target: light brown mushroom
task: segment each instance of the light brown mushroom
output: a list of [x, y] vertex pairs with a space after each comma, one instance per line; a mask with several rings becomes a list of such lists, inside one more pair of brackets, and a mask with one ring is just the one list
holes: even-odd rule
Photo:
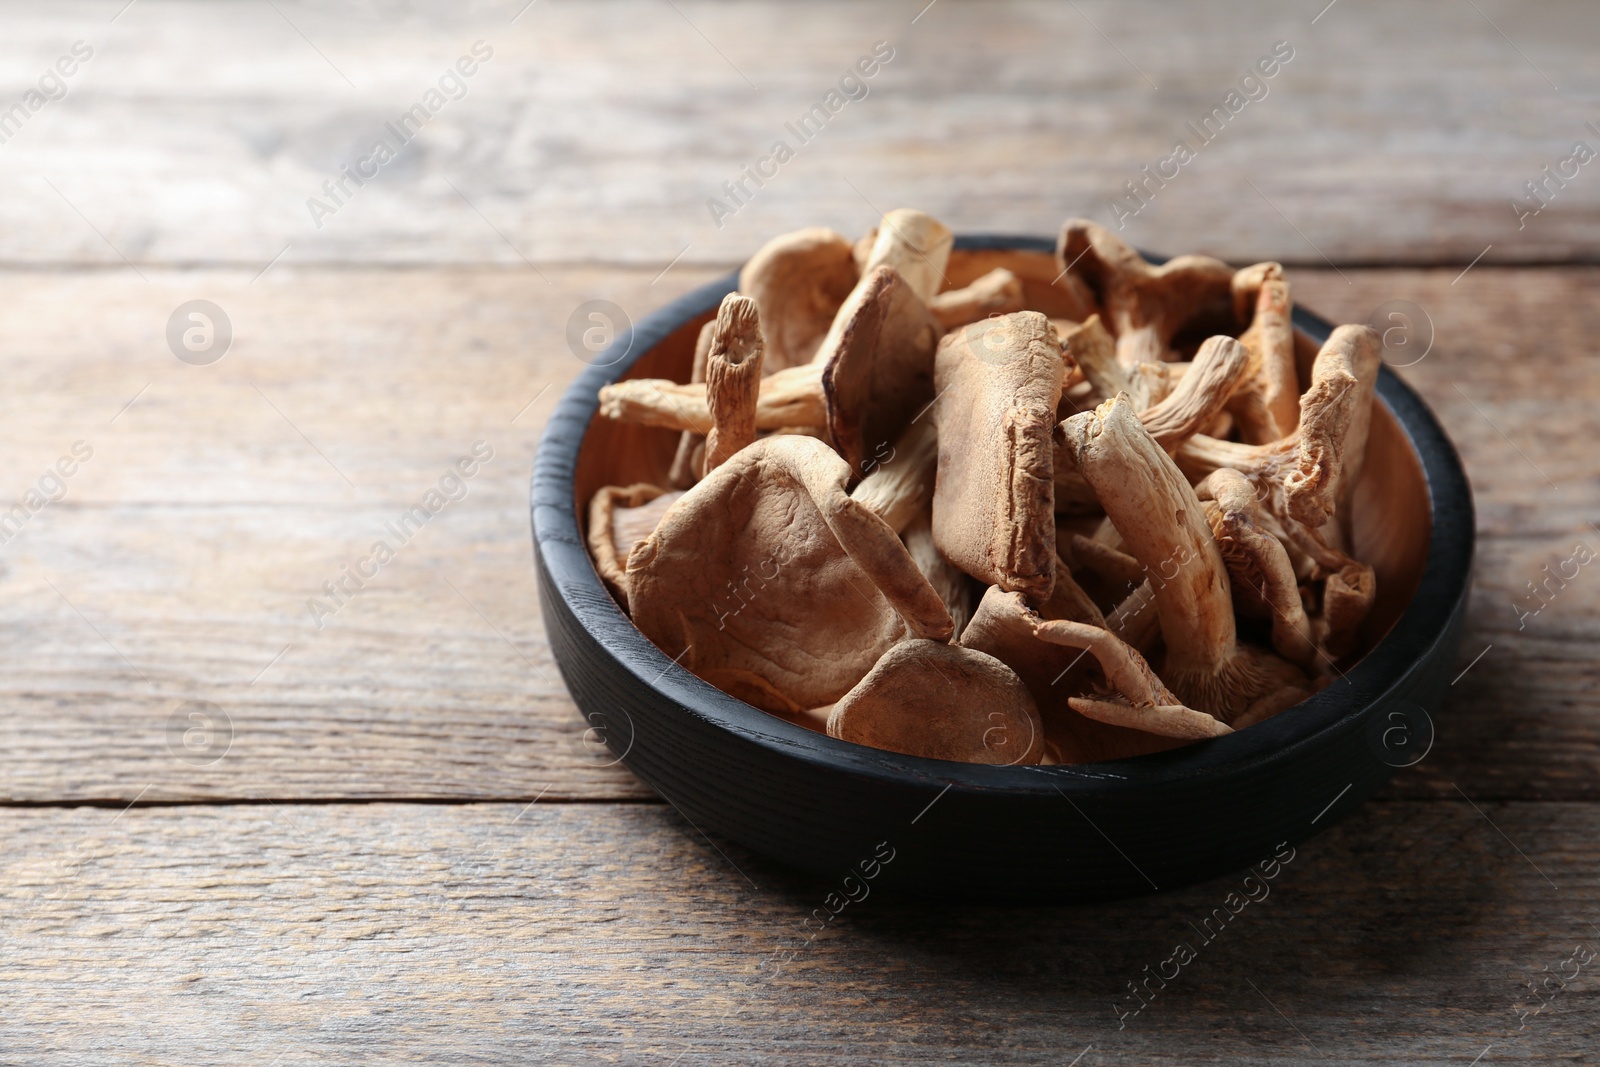
[[964, 287], [937, 293], [927, 305], [945, 332], [991, 316], [1024, 310], [1026, 306], [1022, 280], [1006, 268], [995, 268]]
[[[1268, 443], [1286, 437], [1298, 426], [1299, 398], [1289, 287], [1279, 264], [1268, 262], [1236, 272], [1233, 282], [1236, 313], [1242, 311], [1250, 326], [1238, 338], [1250, 354], [1250, 371], [1229, 405], [1243, 441], [1252, 444]], [[1248, 299], [1249, 307], [1239, 306]]]
[[946, 641], [954, 629], [949, 613], [891, 528], [846, 493], [850, 469], [825, 443], [803, 435], [760, 438], [717, 468], [672, 506], [652, 534], [633, 549], [626, 568], [633, 621], [661, 650], [710, 683], [757, 706], [790, 713], [835, 702], [860, 680], [884, 652], [908, 635]]
[[1047, 736], [1060, 762], [1072, 764], [1140, 755], [1174, 748], [1179, 741], [1081, 715], [1069, 703], [1071, 695], [1089, 690], [1097, 663], [1086, 651], [1073, 655], [1062, 643], [1045, 640], [1039, 633], [1040, 627], [1056, 621], [1042, 617], [1049, 612], [1032, 610], [1021, 593], [1007, 592], [991, 585], [985, 593], [974, 616], [961, 635], [960, 644], [1004, 661], [1026, 685], [1043, 718]]
[[1261, 528], [1259, 501], [1247, 478], [1230, 468], [1220, 468], [1195, 487], [1229, 574], [1234, 605], [1239, 613], [1271, 620], [1273, 648], [1284, 658], [1309, 671], [1314, 669], [1317, 650], [1301, 598], [1297, 577], [1284, 544]]
[[[1142, 421], [1165, 450], [1173, 452], [1216, 420], [1248, 370], [1248, 354], [1238, 341], [1219, 335], [1205, 341], [1170, 393], [1151, 406], [1140, 408], [1130, 395]], [[1099, 509], [1099, 500], [1076, 469], [1075, 460], [1058, 432], [1055, 439], [1052, 474], [1055, 509], [1064, 514], [1087, 514]], [[1173, 381], [1171, 373], [1144, 374], [1150, 364], [1142, 364], [1117, 376], [1105, 360], [1104, 332], [1086, 328], [1072, 339], [1082, 338], [1081, 349], [1095, 367], [1094, 375], [1105, 387], [1143, 382], [1137, 389], [1142, 398], [1163, 395], [1147, 383]], [[1099, 349], [1098, 354], [1088, 355], [1090, 349]]]
[[777, 237], [762, 247], [740, 270], [739, 291], [756, 301], [766, 339], [767, 374], [811, 361], [839, 309], [860, 277], [847, 239], [827, 228], [807, 228]]
[[1228, 575], [1196, 494], [1175, 464], [1145, 428], [1124, 397], [1062, 423], [1063, 435], [1081, 471], [1125, 541], [1128, 552], [1140, 561], [1150, 579], [1166, 649], [1160, 674], [1184, 704], [1229, 723], [1263, 695], [1291, 686], [1308, 687], [1300, 669], [1270, 653], [1238, 642]]
[[863, 280], [876, 268], [886, 266], [896, 270], [925, 305], [930, 303], [945, 282], [945, 270], [953, 244], [953, 235], [945, 225], [925, 213], [911, 209], [894, 209], [882, 217], [860, 273]]
[[1065, 620], [1041, 621], [1035, 628], [1036, 636], [1047, 642], [1088, 651], [1097, 660], [1108, 688], [1117, 699], [1106, 699], [1102, 696], [1068, 698], [1069, 707], [1085, 717], [1166, 737], [1192, 739], [1219, 736], [1232, 732], [1228, 726], [1210, 715], [1185, 707], [1170, 691], [1138, 652], [1103, 627]]
[[1170, 394], [1153, 406], [1139, 410], [1140, 421], [1165, 451], [1174, 452], [1182, 443], [1205, 429], [1222, 411], [1249, 370], [1248, 352], [1238, 341], [1221, 335], [1208, 338], [1200, 347], [1193, 361]]
[[[861, 476], [892, 446], [892, 442], [933, 398], [933, 356], [940, 332], [936, 320], [892, 267], [878, 267], [869, 272], [843, 305], [812, 362], [761, 378], [755, 408], [755, 430], [768, 431], [819, 425], [827, 428], [829, 440]], [[706, 432], [712, 419], [709, 401], [692, 387], [656, 379], [632, 379], [605, 386], [600, 390], [600, 413], [607, 417], [649, 425]]]
[[[682, 384], [663, 379], [627, 379], [602, 387], [599, 394], [600, 416], [643, 425], [707, 433], [712, 421], [704, 385]], [[823, 364], [810, 363], [777, 372], [762, 378], [756, 408], [756, 427], [763, 432], [791, 427], [826, 425], [827, 415], [821, 383]]]
[[818, 355], [818, 361], [827, 361], [820, 378], [827, 412], [827, 422], [833, 445], [859, 475], [867, 474], [867, 466], [889, 446], [934, 397], [934, 355], [940, 332], [936, 320], [893, 267], [873, 267], [846, 301]]
[[1314, 360], [1311, 385], [1301, 399], [1300, 426], [1291, 436], [1270, 445], [1243, 445], [1197, 436], [1178, 449], [1177, 461], [1196, 483], [1223, 467], [1235, 469], [1249, 481], [1267, 517], [1276, 523], [1289, 552], [1312, 561], [1312, 580], [1322, 582], [1321, 607], [1312, 620], [1313, 635], [1326, 654], [1335, 659], [1351, 651], [1357, 643], [1360, 626], [1377, 594], [1373, 568], [1354, 559], [1329, 540], [1346, 487], [1348, 466], [1359, 461], [1348, 437], [1355, 426], [1364, 431], [1370, 417], [1381, 349], [1377, 334], [1367, 326], [1338, 326]]
[[763, 331], [754, 299], [734, 293], [726, 296], [720, 306], [706, 368], [706, 393], [712, 425], [706, 437], [704, 472], [708, 473], [756, 439], [756, 415], [764, 352]]
[[891, 751], [922, 757], [999, 765], [1037, 765], [1044, 752], [1044, 730], [1031, 696], [1018, 677], [1001, 661], [972, 649], [925, 640], [909, 640], [891, 648], [853, 689], [836, 703], [827, 723], [829, 736]]
[[1314, 360], [1311, 385], [1300, 399], [1299, 426], [1294, 434], [1268, 445], [1249, 445], [1220, 441], [1197, 434], [1175, 452], [1180, 466], [1196, 482], [1222, 466], [1237, 470], [1253, 483], [1269, 510], [1282, 521], [1292, 520], [1317, 531], [1336, 514], [1342, 470], [1351, 458], [1351, 425], [1368, 425], [1382, 347], [1375, 331], [1365, 326], [1345, 325], [1335, 329]]
[[931, 415], [924, 413], [916, 417], [889, 449], [865, 462], [865, 476], [851, 493], [855, 499], [881, 518], [896, 532], [902, 532], [917, 515], [928, 509], [932, 500], [938, 457], [937, 433]]
[[628, 582], [625, 569], [628, 556], [635, 544], [649, 536], [669, 507], [682, 493], [651, 484], [640, 483], [626, 487], [608, 486], [598, 490], [591, 499], [588, 512], [587, 543], [597, 570], [608, 588], [626, 610], [628, 604]]
[[1065, 222], [1056, 248], [1061, 269], [1082, 278], [1096, 295], [1107, 326], [1116, 338], [1118, 358], [1126, 367], [1142, 361], [1158, 362], [1170, 359], [1171, 343], [1182, 330], [1197, 325], [1221, 332], [1232, 323], [1232, 268], [1208, 256], [1184, 255], [1155, 267], [1106, 229], [1088, 220], [1075, 219]]
[[1050, 320], [1038, 312], [1019, 312], [969, 325], [942, 338], [936, 358], [936, 397], [934, 414], [940, 443], [934, 502], [934, 537], [940, 549], [951, 561], [981, 581], [1043, 599], [1049, 595], [1054, 577], [1054, 504], [1051, 433], [1065, 369]]

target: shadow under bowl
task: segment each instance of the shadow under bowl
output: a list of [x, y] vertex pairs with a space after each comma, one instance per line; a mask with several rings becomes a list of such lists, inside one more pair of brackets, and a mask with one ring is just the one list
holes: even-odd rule
[[[532, 479], [532, 527], [542, 611], [555, 659], [580, 710], [627, 766], [700, 828], [802, 869], [925, 896], [1019, 903], [1108, 899], [1178, 887], [1244, 867], [1331, 825], [1375, 791], [1397, 768], [1417, 762], [1432, 743], [1433, 720], [1458, 659], [1476, 529], [1470, 492], [1457, 454], [1427, 406], [1385, 366], [1380, 373], [1366, 460], [1351, 509], [1352, 554], [1375, 567], [1378, 593], [1360, 654], [1328, 688], [1270, 720], [1227, 736], [1140, 758], [1069, 766], [995, 767], [926, 759], [867, 748], [809, 731], [729, 696], [674, 663], [635, 627], [606, 590], [586, 551], [582, 515], [597, 488], [643, 481], [664, 485], [679, 434], [595, 418], [600, 387], [625, 377], [688, 378], [695, 338], [738, 279], [730, 274], [649, 315], [602, 353], [565, 394], [541, 441]], [[1027, 278], [1033, 306], [1049, 311], [1053, 241], [1022, 237], [959, 237], [947, 273], [956, 287], [999, 265]], [[1331, 325], [1296, 308], [1301, 380]]]

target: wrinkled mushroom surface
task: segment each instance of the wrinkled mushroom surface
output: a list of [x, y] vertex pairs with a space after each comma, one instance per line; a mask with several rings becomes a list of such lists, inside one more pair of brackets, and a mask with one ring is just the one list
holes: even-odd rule
[[1054, 498], [1051, 436], [1065, 368], [1050, 320], [1038, 312], [1019, 312], [970, 325], [941, 339], [936, 359], [936, 419], [939, 455], [934, 502], [934, 540], [950, 560], [984, 582], [1042, 598], [1049, 596], [1054, 577]]
[[849, 240], [827, 228], [807, 228], [777, 237], [761, 248], [744, 266], [739, 276], [739, 292], [752, 298], [758, 306], [767, 344], [767, 374], [811, 361], [839, 309], [859, 279]]
[[844, 305], [818, 357], [827, 361], [821, 379], [826, 402], [827, 423], [834, 445], [859, 476], [867, 472], [868, 464], [893, 442], [934, 396], [934, 352], [941, 331], [931, 313], [892, 267], [878, 267], [869, 272]]
[[947, 640], [954, 626], [948, 612], [892, 529], [846, 493], [850, 468], [822, 441], [797, 435], [766, 437], [745, 448], [684, 494], [666, 513], [652, 535], [632, 549], [626, 570], [633, 621], [663, 652], [714, 685], [762, 708], [791, 712], [835, 702], [867, 672], [883, 652], [907, 636]]

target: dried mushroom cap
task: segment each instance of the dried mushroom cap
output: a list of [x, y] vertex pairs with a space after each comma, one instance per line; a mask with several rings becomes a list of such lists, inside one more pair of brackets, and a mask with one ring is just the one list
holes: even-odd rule
[[948, 331], [996, 314], [1006, 314], [1026, 309], [1023, 281], [1007, 268], [995, 268], [964, 287], [939, 293], [932, 297], [929, 307], [943, 329]]
[[888, 450], [862, 462], [865, 475], [851, 495], [898, 532], [902, 531], [922, 512], [927, 510], [932, 501], [938, 455], [937, 434], [932, 417], [916, 417]]
[[745, 265], [739, 276], [739, 291], [755, 300], [758, 305], [767, 340], [767, 374], [810, 361], [842, 304], [856, 284], [859, 275], [849, 240], [827, 228], [807, 228], [777, 237], [762, 247]]
[[1231, 318], [1233, 270], [1220, 261], [1207, 256], [1189, 255], [1177, 257], [1160, 266], [1154, 266], [1104, 228], [1083, 218], [1065, 222], [1056, 250], [1061, 269], [1083, 278], [1099, 300], [1102, 315], [1116, 338], [1119, 359], [1125, 364], [1166, 361], [1173, 337], [1192, 322]]
[[1273, 648], [1284, 658], [1310, 671], [1318, 653], [1301, 598], [1296, 574], [1284, 544], [1262, 528], [1259, 501], [1247, 478], [1230, 468], [1220, 468], [1195, 487], [1229, 574], [1234, 603], [1241, 613], [1270, 619]]
[[1064, 373], [1059, 345], [1048, 319], [1038, 312], [1020, 312], [973, 324], [943, 337], [937, 352], [935, 419], [940, 442], [934, 502], [934, 537], [946, 557], [979, 580], [1041, 599], [1049, 596], [1054, 578], [1054, 502], [1051, 434]]
[[634, 544], [650, 535], [667, 509], [681, 494], [645, 482], [625, 487], [607, 486], [597, 491], [589, 504], [587, 542], [597, 570], [608, 588], [626, 609], [628, 602], [628, 582], [624, 567]]
[[946, 641], [954, 628], [947, 610], [892, 530], [845, 492], [850, 469], [825, 443], [805, 436], [773, 436], [756, 441], [709, 474], [670, 509], [653, 534], [634, 548], [626, 570], [634, 622], [661, 650], [710, 683], [757, 706], [790, 713], [835, 702], [862, 678], [881, 654], [908, 635]]
[[834, 446], [858, 474], [866, 473], [868, 463], [883, 453], [934, 397], [934, 352], [941, 332], [931, 313], [892, 267], [877, 267], [870, 271], [843, 306], [817, 358], [826, 361], [821, 380], [827, 406], [827, 422]]
[[965, 647], [924, 640], [909, 640], [889, 649], [863, 679], [835, 705], [827, 723], [830, 736], [882, 749], [922, 757], [998, 765], [1030, 765], [1039, 763], [1044, 751], [1044, 729], [1028, 689], [1005, 664], [992, 657]]
[[[664, 379], [627, 379], [602, 387], [599, 393], [599, 414], [603, 417], [650, 426], [707, 433], [712, 425], [711, 414], [704, 385], [680, 384]], [[827, 416], [821, 381], [823, 364], [809, 363], [776, 372], [761, 379], [756, 409], [757, 430], [776, 430], [792, 427], [825, 425]]]
[[1229, 723], [1263, 695], [1307, 682], [1299, 669], [1273, 655], [1238, 642], [1228, 575], [1196, 494], [1177, 467], [1142, 424], [1124, 397], [1062, 423], [1064, 439], [1126, 546], [1149, 574], [1166, 649], [1161, 675], [1184, 704]]
[[1236, 272], [1233, 284], [1237, 313], [1240, 300], [1254, 294], [1245, 316], [1250, 323], [1239, 340], [1250, 352], [1250, 372], [1229, 406], [1245, 443], [1257, 444], [1278, 440], [1293, 432], [1299, 421], [1299, 394], [1289, 287], [1278, 264], [1268, 263]]
[[879, 266], [890, 266], [900, 274], [921, 301], [929, 303], [945, 282], [945, 272], [953, 242], [953, 235], [947, 227], [926, 213], [910, 209], [895, 209], [883, 216], [861, 271], [863, 279]]
[[712, 426], [706, 437], [704, 469], [709, 472], [756, 439], [756, 416], [764, 353], [763, 332], [755, 300], [735, 293], [725, 297], [719, 309], [706, 367], [706, 391]]

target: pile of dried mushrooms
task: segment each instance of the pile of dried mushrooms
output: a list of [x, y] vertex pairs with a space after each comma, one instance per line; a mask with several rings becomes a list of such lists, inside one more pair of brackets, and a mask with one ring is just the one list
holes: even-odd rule
[[[777, 237], [753, 257], [699, 340], [690, 384], [634, 378], [602, 389], [599, 416], [682, 431], [667, 485], [607, 486], [590, 501], [588, 540], [598, 571], [644, 635], [700, 678], [760, 708], [838, 738], [912, 755], [995, 764], [1078, 763], [1154, 752], [1240, 729], [1286, 710], [1328, 681], [1338, 659], [1353, 653], [1376, 590], [1373, 569], [1349, 555], [1348, 502], [1363, 460], [1381, 350], [1366, 326], [1339, 326], [1299, 381], [1288, 282], [1276, 262], [1237, 269], [1195, 254], [1153, 267], [1101, 226], [1079, 219], [1064, 224], [1050, 281], [998, 268], [957, 289], [946, 280], [952, 233], [921, 211], [895, 210], [859, 243], [822, 228]], [[1054, 317], [1028, 307], [1027, 286], [1049, 286]]]

